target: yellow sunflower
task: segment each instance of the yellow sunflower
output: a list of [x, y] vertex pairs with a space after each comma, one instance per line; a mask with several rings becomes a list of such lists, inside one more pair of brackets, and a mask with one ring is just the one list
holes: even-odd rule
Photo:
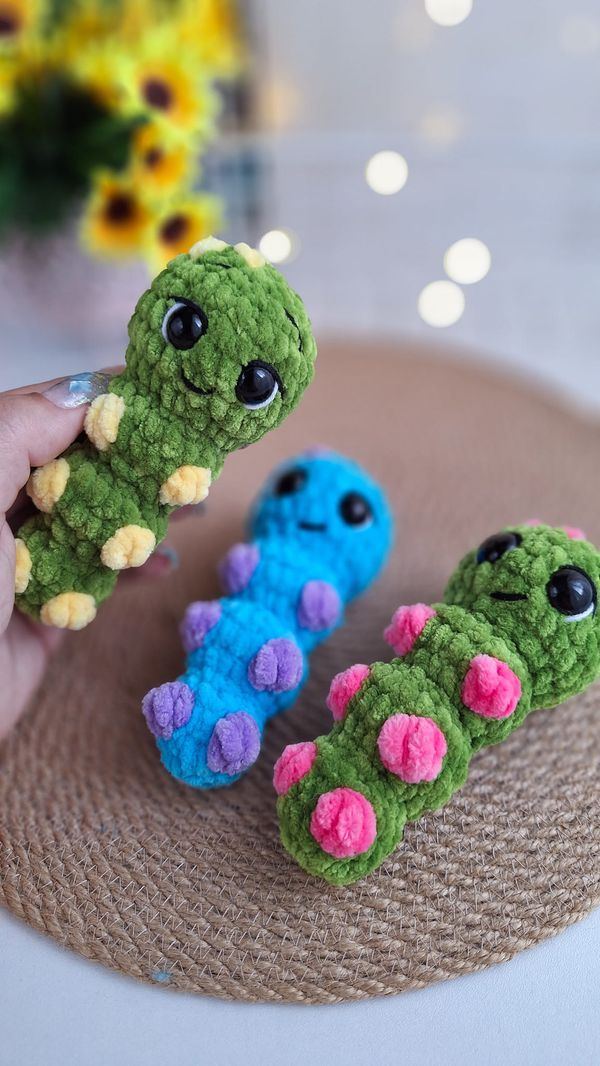
[[[129, 42], [134, 41], [139, 46], [140, 39], [148, 33], [149, 29], [155, 26], [160, 18], [162, 23], [165, 17], [165, 12], [160, 10], [161, 5], [155, 0], [121, 0], [119, 8], [119, 19], [118, 32], [123, 39]], [[168, 7], [176, 9], [178, 3], [168, 0]]]
[[148, 122], [138, 128], [134, 134], [133, 145], [132, 180], [140, 185], [148, 198], [163, 197], [171, 193], [186, 182], [197, 159], [198, 147], [193, 137], [183, 140], [170, 138], [168, 125], [163, 122]]
[[12, 109], [15, 98], [15, 90], [18, 76], [20, 72], [20, 66], [13, 58], [4, 55], [0, 51], [0, 117], [6, 114]]
[[222, 204], [218, 198], [208, 194], [197, 194], [172, 204], [154, 222], [149, 240], [148, 253], [151, 266], [157, 270], [162, 269], [169, 261], [182, 252], [188, 252], [194, 243], [219, 229], [222, 223]]
[[135, 256], [143, 251], [152, 218], [152, 212], [131, 183], [108, 173], [99, 176], [82, 223], [82, 238], [84, 243], [91, 252], [99, 256], [122, 257]]
[[217, 103], [217, 96], [199, 70], [199, 66], [166, 32], [155, 35], [149, 42], [143, 42], [142, 47], [130, 56], [130, 63], [125, 82], [130, 106], [134, 113], [147, 112], [185, 134], [192, 132], [207, 133], [212, 130]]
[[60, 20], [54, 38], [59, 53], [68, 61], [80, 56], [86, 49], [99, 45], [114, 35], [119, 26], [118, 5], [107, 3], [103, 0], [85, 0], [85, 3], [78, 2], [73, 5], [66, 16]]
[[206, 68], [222, 75], [228, 75], [236, 72], [240, 67], [243, 56], [242, 30], [236, 0], [181, 0], [181, 14], [178, 20], [178, 32], [181, 40], [186, 43]]
[[65, 57], [64, 64], [67, 68], [73, 80], [110, 111], [122, 108], [126, 96], [124, 88], [124, 70], [127, 62], [122, 52], [116, 51], [113, 45], [93, 45], [87, 48], [75, 49], [69, 57]]
[[46, 3], [42, 0], [0, 0], [0, 48], [5, 51], [27, 44], [32, 36], [41, 30], [43, 21], [46, 14]]

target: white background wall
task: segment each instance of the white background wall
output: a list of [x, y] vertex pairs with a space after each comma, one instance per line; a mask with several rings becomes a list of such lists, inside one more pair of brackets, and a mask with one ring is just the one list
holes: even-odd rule
[[[264, 50], [260, 68], [263, 127], [272, 131], [267, 144], [273, 163], [272, 199], [264, 224], [291, 226], [302, 240], [302, 252], [287, 271], [307, 301], [318, 329], [434, 335], [416, 313], [417, 296], [425, 283], [443, 276], [442, 259], [446, 247], [459, 237], [478, 236], [489, 245], [494, 263], [486, 280], [466, 290], [467, 304], [462, 321], [440, 333], [453, 344], [466, 344], [553, 382], [585, 403], [600, 403], [600, 362], [597, 358], [600, 286], [600, 3], [589, 0], [510, 0], [497, 3], [475, 0], [471, 16], [453, 28], [437, 27], [425, 12], [423, 0], [255, 0], [256, 28]], [[379, 197], [364, 184], [363, 169], [369, 154], [382, 148], [394, 148], [407, 158], [410, 176], [404, 189], [393, 197]]]

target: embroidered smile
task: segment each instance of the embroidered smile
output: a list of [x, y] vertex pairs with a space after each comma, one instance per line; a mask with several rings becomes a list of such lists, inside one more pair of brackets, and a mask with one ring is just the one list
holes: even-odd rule
[[513, 593], [509, 592], [498, 591], [490, 593], [491, 597], [500, 601], [512, 602], [525, 600], [528, 598], [526, 594], [515, 592]]
[[301, 529], [308, 531], [320, 532], [324, 532], [327, 528], [325, 524], [313, 523], [305, 521], [298, 522], [298, 524]]
[[215, 389], [203, 389], [194, 384], [185, 374], [182, 369], [181, 374], [182, 380], [185, 386], [196, 394], [205, 396], [212, 395], [215, 391]]

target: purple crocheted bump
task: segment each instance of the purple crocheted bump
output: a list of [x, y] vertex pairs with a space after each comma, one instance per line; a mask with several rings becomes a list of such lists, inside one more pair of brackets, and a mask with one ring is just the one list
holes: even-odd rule
[[299, 624], [304, 628], [315, 632], [328, 629], [335, 625], [339, 620], [342, 608], [339, 595], [334, 586], [323, 580], [314, 580], [306, 583], [302, 589], [297, 614]]
[[300, 682], [303, 671], [303, 659], [301, 650], [294, 640], [285, 638], [274, 638], [264, 643], [250, 663], [248, 669], [248, 678], [252, 686], [259, 691], [267, 691], [275, 693], [289, 691], [295, 688]]
[[244, 590], [248, 585], [259, 562], [260, 554], [258, 547], [254, 544], [239, 543], [233, 546], [218, 566], [219, 574], [225, 591], [230, 595], [234, 595]]
[[172, 737], [174, 730], [184, 726], [190, 719], [194, 706], [195, 699], [192, 690], [183, 682], [174, 681], [166, 683], [149, 691], [144, 697], [142, 703], [142, 710], [148, 726], [154, 736], [166, 740]]
[[189, 653], [201, 647], [205, 636], [219, 622], [222, 612], [221, 603], [217, 600], [211, 601], [197, 601], [190, 604], [186, 610], [180, 628], [180, 633], [185, 651]]
[[207, 764], [209, 769], [216, 773], [222, 773], [233, 776], [247, 769], [255, 762], [260, 750], [260, 734], [257, 724], [251, 716], [243, 711], [229, 713], [217, 722], [213, 730], [207, 749]]

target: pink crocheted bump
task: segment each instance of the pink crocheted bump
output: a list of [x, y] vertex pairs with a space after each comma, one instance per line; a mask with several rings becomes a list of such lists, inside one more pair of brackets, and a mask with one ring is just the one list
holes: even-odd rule
[[398, 656], [405, 656], [412, 648], [428, 622], [436, 613], [434, 609], [428, 605], [421, 603], [408, 606], [401, 606], [396, 611], [389, 626], [384, 630], [384, 639], [391, 646]]
[[583, 530], [577, 527], [569, 526], [563, 526], [564, 531], [570, 539], [577, 540], [587, 540], [587, 536]]
[[276, 793], [281, 796], [286, 794], [290, 788], [308, 774], [317, 756], [317, 748], [314, 742], [308, 741], [287, 745], [275, 764], [273, 775], [273, 783]]
[[376, 837], [376, 817], [372, 805], [364, 795], [348, 787], [341, 787], [320, 795], [311, 818], [310, 833], [324, 851], [336, 858], [349, 858], [366, 852], [372, 845]]
[[[581, 528], [567, 525], [563, 525], [562, 529], [570, 539], [577, 540], [588, 540], [586, 533]], [[524, 523], [525, 526], [534, 527], [542, 524], [539, 519], [530, 519]]]
[[514, 712], [521, 695], [521, 681], [506, 663], [491, 656], [482, 654], [473, 658], [463, 684], [461, 696], [464, 705], [476, 714], [489, 718], [500, 719], [506, 718]]
[[377, 742], [381, 760], [386, 769], [404, 781], [413, 784], [435, 780], [441, 771], [443, 760], [447, 750], [447, 741], [442, 731], [434, 721], [426, 717], [398, 713], [387, 720], [381, 728]]
[[335, 720], [340, 720], [344, 718], [350, 701], [360, 688], [371, 672], [366, 664], [355, 664], [349, 668], [337, 674], [332, 680], [326, 702], [327, 706]]

